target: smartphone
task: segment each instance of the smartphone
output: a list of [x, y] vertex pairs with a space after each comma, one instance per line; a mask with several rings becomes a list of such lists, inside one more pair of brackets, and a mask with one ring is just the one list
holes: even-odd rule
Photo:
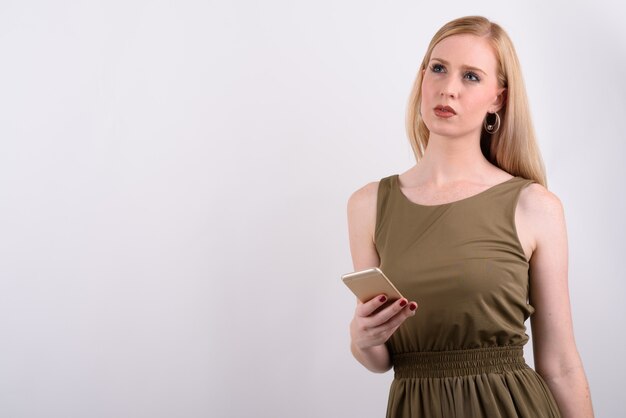
[[379, 268], [376, 267], [345, 274], [341, 276], [343, 281], [357, 297], [362, 302], [366, 302], [375, 297], [381, 294], [385, 294], [388, 300], [379, 310], [384, 308], [399, 299], [404, 297], [401, 294], [383, 272]]

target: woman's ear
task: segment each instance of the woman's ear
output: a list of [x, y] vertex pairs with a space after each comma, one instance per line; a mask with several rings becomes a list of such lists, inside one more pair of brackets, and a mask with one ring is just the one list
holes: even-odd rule
[[506, 103], [507, 97], [507, 92], [506, 88], [499, 89], [499, 93], [495, 100], [493, 104], [494, 108], [492, 113], [498, 112]]

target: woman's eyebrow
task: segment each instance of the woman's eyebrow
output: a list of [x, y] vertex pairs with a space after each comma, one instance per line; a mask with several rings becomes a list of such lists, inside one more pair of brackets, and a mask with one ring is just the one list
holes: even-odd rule
[[[481, 69], [476, 67], [464, 65], [462, 65], [462, 68], [473, 70], [478, 72], [482, 72], [483, 74], [487, 75], [487, 73]], [[430, 59], [433, 60], [435, 60], [440, 62], [446, 65], [449, 65], [449, 62], [443, 59], [434, 57]]]

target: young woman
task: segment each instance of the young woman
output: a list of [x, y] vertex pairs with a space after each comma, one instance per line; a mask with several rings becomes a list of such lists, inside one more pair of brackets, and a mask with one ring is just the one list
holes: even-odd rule
[[[407, 129], [417, 162], [410, 170], [369, 183], [353, 193], [348, 200], [348, 227], [354, 270], [379, 266], [405, 297], [378, 313], [372, 313], [387, 299], [384, 294], [364, 303], [358, 302], [350, 328], [352, 354], [370, 371], [383, 372], [395, 368], [387, 411], [387, 417], [427, 417], [484, 418], [593, 417], [588, 384], [574, 340], [567, 283], [568, 249], [563, 207], [558, 197], [547, 189], [546, 176], [534, 135], [518, 58], [510, 39], [500, 26], [482, 17], [473, 16], [453, 20], [442, 27], [432, 39], [414, 83], [407, 113]], [[524, 323], [530, 316], [533, 338], [535, 371], [525, 363], [522, 346], [529, 340]]]

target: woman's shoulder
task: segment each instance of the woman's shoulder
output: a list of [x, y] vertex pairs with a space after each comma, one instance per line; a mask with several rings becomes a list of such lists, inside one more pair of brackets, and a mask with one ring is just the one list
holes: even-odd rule
[[558, 196], [539, 183], [533, 182], [524, 187], [520, 193], [518, 205], [528, 219], [539, 228], [562, 217], [564, 210], [562, 202]]
[[355, 205], [360, 205], [367, 204], [369, 205], [376, 204], [379, 188], [381, 184], [385, 187], [390, 187], [390, 182], [393, 177], [398, 176], [398, 174], [389, 174], [377, 180], [371, 181], [365, 184], [354, 191], [349, 197], [349, 201]]
[[537, 260], [534, 254], [537, 249], [546, 245], [552, 245], [559, 237], [565, 229], [565, 218], [562, 204], [558, 196], [539, 183], [532, 182], [522, 188], [519, 197], [515, 215], [516, 225], [522, 236], [523, 242], [528, 243], [527, 247], [530, 248], [527, 258]]
[[380, 180], [375, 181], [371, 181], [355, 190], [348, 198], [348, 209], [357, 210], [361, 211], [374, 209], [375, 211], [378, 191]]
[[347, 207], [347, 211], [349, 234], [351, 243], [355, 246], [354, 253], [359, 253], [362, 251], [371, 257], [371, 246], [374, 241], [376, 219], [377, 213], [377, 201], [378, 189], [380, 181], [371, 181], [355, 190], [349, 197]]

